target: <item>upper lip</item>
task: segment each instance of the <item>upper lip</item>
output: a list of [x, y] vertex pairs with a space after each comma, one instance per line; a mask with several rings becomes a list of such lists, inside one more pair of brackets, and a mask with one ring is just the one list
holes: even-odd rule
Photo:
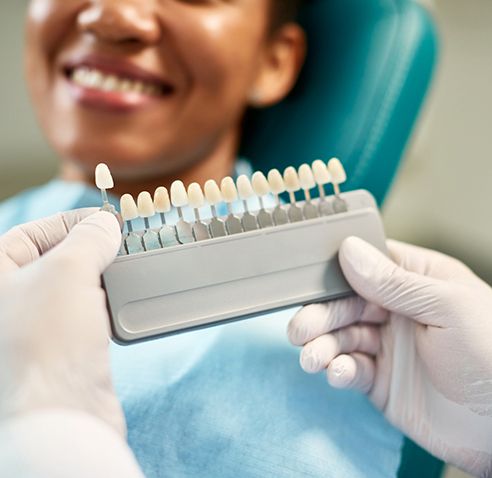
[[66, 72], [70, 72], [77, 68], [85, 67], [91, 69], [96, 69], [108, 74], [112, 74], [133, 80], [153, 84], [165, 88], [174, 88], [174, 85], [166, 78], [160, 75], [148, 71], [126, 60], [113, 58], [104, 57], [97, 55], [88, 55], [72, 60], [66, 62], [63, 67]]

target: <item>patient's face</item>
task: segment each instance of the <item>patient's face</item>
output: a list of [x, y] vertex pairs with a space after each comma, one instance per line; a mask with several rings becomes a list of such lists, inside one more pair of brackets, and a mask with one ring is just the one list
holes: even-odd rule
[[171, 173], [207, 154], [233, 128], [237, 128], [255, 83], [268, 36], [269, 4], [264, 0], [93, 0], [32, 0], [28, 12], [26, 69], [28, 84], [38, 117], [50, 141], [61, 157], [75, 161], [89, 170], [103, 160], [123, 174]]

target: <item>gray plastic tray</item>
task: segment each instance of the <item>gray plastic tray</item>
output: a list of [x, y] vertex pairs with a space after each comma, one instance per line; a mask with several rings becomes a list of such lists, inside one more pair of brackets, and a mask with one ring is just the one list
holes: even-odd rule
[[346, 296], [352, 293], [340, 270], [337, 254], [343, 239], [352, 235], [361, 237], [382, 251], [386, 252], [384, 228], [373, 197], [365, 190], [341, 194], [349, 207], [347, 212], [220, 238], [127, 256], [119, 256], [103, 275], [103, 283], [107, 293], [113, 337], [119, 343], [126, 344], [254, 316], [284, 308]]

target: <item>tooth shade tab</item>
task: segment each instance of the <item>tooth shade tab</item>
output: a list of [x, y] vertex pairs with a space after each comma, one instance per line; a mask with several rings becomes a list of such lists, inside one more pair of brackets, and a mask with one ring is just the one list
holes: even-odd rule
[[114, 182], [110, 171], [108, 165], [101, 163], [97, 165], [95, 172], [95, 179], [96, 185], [98, 189], [103, 190], [112, 189], [114, 186]]
[[226, 203], [231, 203], [237, 200], [238, 196], [238, 192], [235, 183], [231, 177], [225, 177], [221, 183], [221, 190], [223, 198]]
[[246, 175], [242, 175], [238, 177], [237, 182], [237, 187], [239, 195], [239, 196], [242, 200], [246, 200], [254, 196], [255, 194], [250, 180]]
[[347, 176], [344, 168], [340, 160], [336, 158], [332, 158], [328, 163], [328, 168], [331, 175], [333, 184], [342, 184], [347, 180]]
[[139, 212], [137, 206], [133, 197], [129, 194], [124, 194], [120, 200], [120, 208], [121, 214], [123, 221], [131, 221], [139, 217]]
[[268, 174], [268, 180], [271, 190], [274, 194], [278, 195], [286, 191], [284, 180], [280, 172], [276, 169], [271, 169]]
[[148, 218], [154, 216], [155, 214], [154, 204], [151, 196], [149, 192], [145, 191], [140, 193], [137, 199], [138, 213], [141, 218]]
[[261, 197], [266, 195], [270, 193], [271, 189], [268, 181], [265, 176], [262, 172], [255, 172], [252, 177], [252, 185], [253, 189], [257, 196]]
[[284, 180], [287, 192], [295, 192], [301, 189], [299, 179], [298, 173], [294, 167], [289, 167], [285, 169], [284, 174]]
[[172, 205], [177, 208], [181, 208], [188, 205], [189, 201], [186, 189], [183, 182], [179, 180], [172, 182], [170, 194]]
[[312, 169], [314, 176], [315, 182], [319, 185], [323, 185], [327, 184], [331, 182], [331, 175], [326, 164], [321, 160], [317, 159], [312, 164]]
[[315, 184], [313, 172], [308, 164], [302, 164], [299, 168], [298, 174], [299, 176], [299, 181], [302, 189], [306, 191], [314, 188]]
[[189, 204], [193, 209], [198, 209], [204, 206], [205, 202], [205, 198], [202, 190], [200, 185], [196, 182], [188, 185], [188, 194]]
[[171, 209], [171, 204], [169, 195], [168, 190], [164, 187], [158, 187], [154, 194], [154, 205], [156, 213], [168, 213]]
[[204, 188], [205, 196], [207, 201], [211, 206], [215, 206], [223, 201], [222, 194], [219, 187], [215, 180], [209, 180], [205, 183]]

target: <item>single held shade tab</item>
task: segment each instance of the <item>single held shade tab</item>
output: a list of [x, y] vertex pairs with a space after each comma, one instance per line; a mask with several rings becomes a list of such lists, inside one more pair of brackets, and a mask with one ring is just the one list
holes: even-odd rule
[[107, 191], [108, 189], [112, 189], [114, 186], [114, 182], [110, 171], [108, 165], [101, 163], [96, 166], [95, 172], [95, 181], [97, 188], [101, 190], [102, 204], [101, 210], [116, 214], [116, 210], [109, 202]]
[[114, 188], [114, 182], [110, 171], [108, 165], [101, 163], [97, 165], [95, 172], [95, 181], [97, 188], [101, 190], [106, 190]]

